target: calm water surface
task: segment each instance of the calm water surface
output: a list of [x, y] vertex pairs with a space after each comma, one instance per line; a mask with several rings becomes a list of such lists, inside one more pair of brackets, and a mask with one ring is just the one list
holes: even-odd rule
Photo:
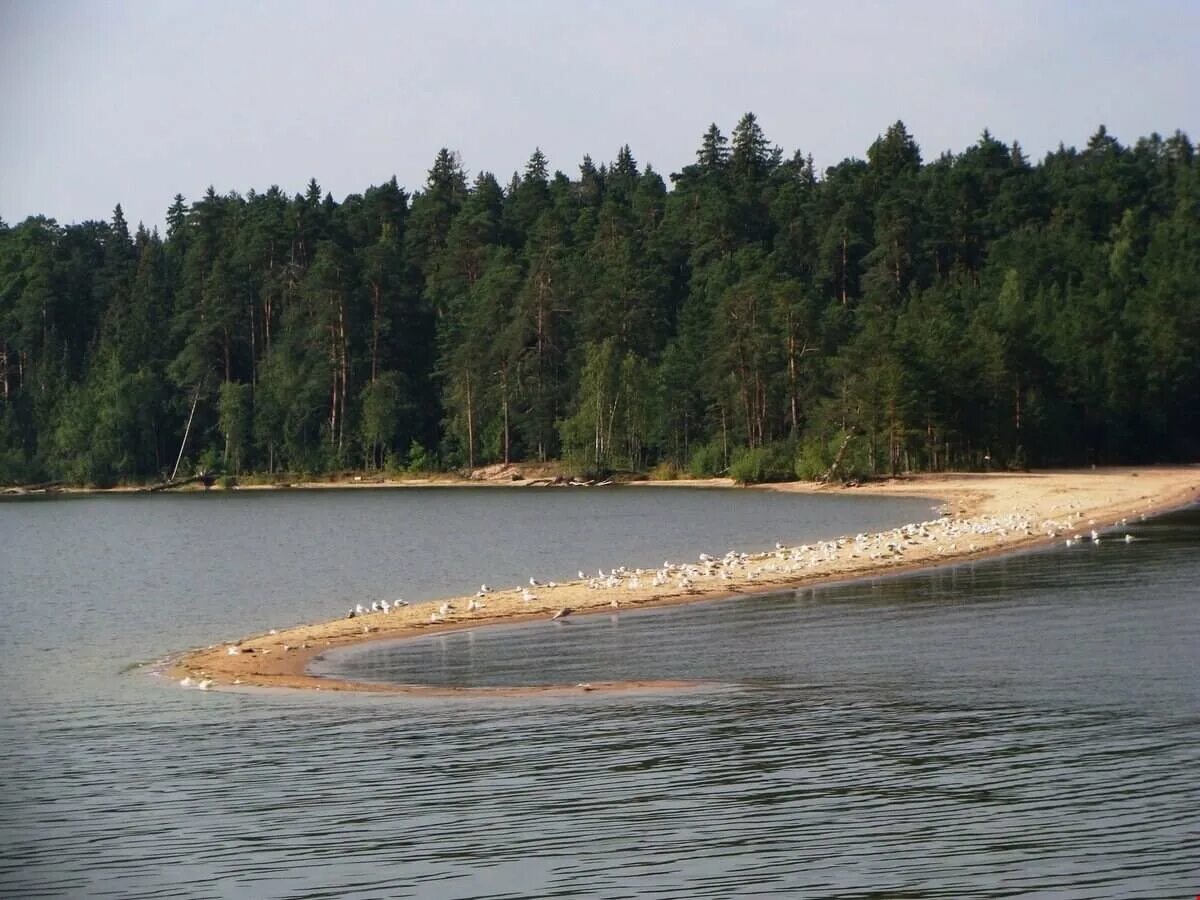
[[932, 516], [930, 500], [885, 504], [863, 498], [806, 498], [754, 491], [416, 491], [110, 498], [0, 504], [0, 895], [16, 897], [871, 897], [1194, 897], [1200, 880], [1200, 509], [1126, 528], [1139, 539], [1034, 553], [918, 574], [735, 601], [477, 631], [331, 654], [322, 665], [355, 678], [459, 684], [522, 684], [626, 678], [693, 678], [709, 683], [688, 692], [457, 701], [279, 692], [187, 692], [130, 665], [178, 648], [329, 615], [374, 596], [419, 599], [612, 565], [640, 565], [877, 528]]

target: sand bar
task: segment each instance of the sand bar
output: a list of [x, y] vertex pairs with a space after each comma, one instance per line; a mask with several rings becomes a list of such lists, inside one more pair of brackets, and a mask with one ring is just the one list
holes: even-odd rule
[[170, 661], [165, 672], [186, 687], [247, 686], [457, 696], [466, 694], [511, 695], [570, 693], [595, 690], [672, 689], [691, 683], [658, 681], [615, 682], [529, 687], [456, 688], [350, 682], [308, 674], [308, 663], [328, 649], [371, 641], [421, 636], [501, 623], [545, 620], [566, 608], [572, 616], [769, 593], [777, 590], [927, 567], [1071, 540], [1123, 540], [1127, 528], [1147, 516], [1200, 501], [1200, 465], [1026, 473], [946, 474], [916, 476], [850, 488], [794, 483], [755, 488], [800, 493], [853, 493], [876, 496], [926, 496], [940, 499], [945, 505], [923, 522], [869, 535], [829, 535], [827, 540], [763, 553], [674, 561], [668, 568], [591, 573], [583, 580], [535, 586], [501, 586], [487, 594], [410, 605], [280, 629], [187, 652]]

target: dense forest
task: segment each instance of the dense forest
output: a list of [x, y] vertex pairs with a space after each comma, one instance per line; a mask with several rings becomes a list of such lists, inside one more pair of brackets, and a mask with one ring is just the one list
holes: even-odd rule
[[751, 113], [727, 137], [713, 124], [702, 137], [695, 161], [667, 181], [624, 146], [604, 165], [585, 156], [574, 178], [555, 170], [539, 150], [505, 185], [487, 170], [471, 177], [453, 152], [439, 151], [424, 185], [411, 195], [393, 180], [337, 202], [313, 180], [302, 196], [271, 189], [173, 200], [163, 237], [140, 226], [132, 236], [119, 205], [109, 220], [62, 226], [44, 216], [0, 227], [0, 481], [66, 480], [101, 485], [169, 476], [188, 432], [182, 471], [320, 473], [348, 469], [461, 469], [501, 461], [563, 459], [583, 470], [731, 471], [745, 480], [835, 473], [855, 477], [904, 471], [1194, 459], [1200, 452], [1200, 164], [1186, 135], [1150, 136], [1125, 147], [1101, 127], [1082, 150], [1061, 147], [1038, 163], [986, 132], [966, 150], [926, 162], [902, 122], [892, 125], [865, 152], [818, 174], [810, 157], [773, 147]]

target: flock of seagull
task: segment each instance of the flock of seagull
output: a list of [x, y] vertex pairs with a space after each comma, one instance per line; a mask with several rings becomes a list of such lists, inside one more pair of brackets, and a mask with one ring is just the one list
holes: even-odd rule
[[[993, 543], [1006, 537], [1063, 539], [1067, 548], [1089, 541], [1098, 546], [1110, 529], [1098, 530], [1093, 519], [1084, 530], [1081, 512], [1071, 512], [1062, 519], [1048, 519], [1039, 523], [1019, 514], [958, 519], [945, 515], [933, 520], [907, 524], [894, 529], [791, 546], [777, 543], [773, 552], [751, 554], [732, 550], [719, 558], [702, 552], [694, 563], [664, 561], [661, 567], [650, 569], [617, 566], [609, 570], [599, 569], [594, 577], [578, 571], [578, 581], [566, 586], [585, 585], [588, 590], [609, 592], [609, 606], [619, 608], [622, 603], [618, 591], [637, 592], [645, 588], [700, 593], [699, 585], [715, 586], [723, 582], [752, 583], [759, 579], [792, 576], [854, 560], [903, 560], [906, 553], [918, 547], [939, 555], [980, 552], [980, 542]], [[500, 592], [484, 583], [473, 597], [467, 598], [464, 611], [453, 601], [443, 601], [428, 616], [429, 625], [454, 621], [459, 612], [474, 613], [487, 609], [488, 599]], [[377, 614], [394, 614], [412, 605], [407, 600], [375, 600], [368, 607], [358, 603], [347, 612], [347, 620]], [[553, 592], [560, 584], [530, 577], [527, 584], [510, 589], [527, 606], [541, 602], [537, 591]], [[213, 685], [213, 679], [188, 677], [178, 682], [182, 686], [207, 690]], [[559, 622], [572, 614], [575, 609], [562, 605], [550, 618]], [[244, 652], [232, 644], [226, 648], [230, 656]], [[1125, 532], [1123, 541], [1128, 544], [1140, 539]], [[1112, 529], [1124, 529], [1126, 518], [1112, 524]], [[363, 633], [376, 630], [364, 624]]]
[[[1061, 520], [1046, 519], [1038, 525], [1023, 515], [987, 516], [959, 520], [946, 516], [871, 534], [865, 533], [790, 547], [777, 542], [773, 552], [752, 554], [732, 550], [719, 558], [702, 552], [694, 563], [664, 561], [661, 567], [650, 569], [616, 566], [607, 571], [600, 567], [593, 577], [580, 570], [575, 585], [585, 585], [589, 590], [610, 592], [608, 605], [617, 609], [622, 605], [618, 591], [636, 592], [646, 588], [698, 592], [698, 585], [716, 582], [754, 582], [762, 578], [799, 574], [843, 560], [903, 560], [905, 553], [916, 547], [932, 548], [940, 555], [980, 551], [979, 541], [1015, 535], [1032, 538], [1073, 533], [1065, 541], [1067, 548], [1086, 540], [1099, 545], [1103, 534], [1093, 527], [1088, 535], [1075, 532], [1083, 513], [1074, 513]], [[549, 592], [561, 585], [530, 577], [527, 584], [512, 588], [525, 606], [540, 602], [538, 590]], [[348, 611], [347, 619], [378, 612], [389, 614], [410, 605], [400, 598], [394, 602], [376, 601], [368, 608], [360, 604]], [[428, 616], [430, 625], [449, 622], [462, 610], [451, 601], [444, 601]], [[498, 592], [485, 584], [466, 604], [465, 611], [470, 614], [486, 608], [485, 598]], [[560, 620], [575, 612], [571, 607], [559, 607], [550, 618]], [[1127, 525], [1126, 518], [1113, 523], [1113, 529]], [[1131, 534], [1124, 534], [1126, 544], [1136, 540]]]

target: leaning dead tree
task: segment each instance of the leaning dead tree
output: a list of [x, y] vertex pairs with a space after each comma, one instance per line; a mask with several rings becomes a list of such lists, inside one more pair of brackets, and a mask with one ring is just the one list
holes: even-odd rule
[[854, 435], [854, 431], [847, 431], [833, 461], [827, 470], [818, 480], [821, 483], [827, 483], [835, 478], [841, 465], [850, 443]]

